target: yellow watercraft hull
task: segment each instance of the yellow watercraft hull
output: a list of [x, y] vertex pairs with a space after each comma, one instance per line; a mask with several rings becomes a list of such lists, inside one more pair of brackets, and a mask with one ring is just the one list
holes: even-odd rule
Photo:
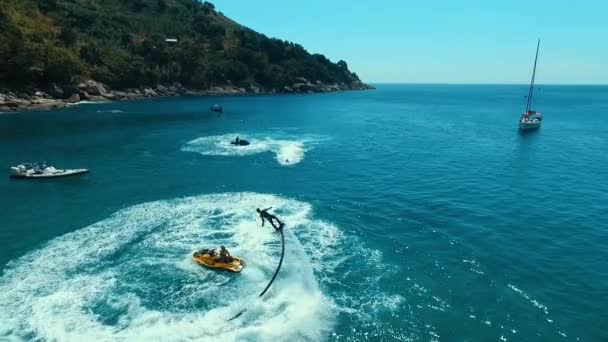
[[219, 262], [219, 256], [212, 256], [207, 253], [195, 252], [193, 255], [194, 260], [199, 264], [206, 267], [218, 269], [221, 269], [232, 272], [240, 272], [245, 265], [245, 261], [239, 258], [232, 257], [232, 262]]

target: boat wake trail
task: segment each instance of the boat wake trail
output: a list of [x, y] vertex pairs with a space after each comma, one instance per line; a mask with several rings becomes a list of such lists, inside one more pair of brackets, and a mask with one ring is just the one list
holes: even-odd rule
[[[312, 145], [323, 139], [311, 138], [296, 140], [275, 139], [270, 137], [258, 135], [244, 135], [235, 133], [215, 136], [202, 137], [191, 141], [187, 143], [182, 147], [182, 151], [199, 153], [203, 155], [236, 156], [241, 156], [257, 154], [267, 152], [273, 152], [278, 163], [285, 166], [297, 164], [303, 160], [307, 149], [304, 144]], [[229, 143], [237, 136], [246, 139], [251, 143], [247, 146], [236, 146]]]
[[[358, 245], [341, 246], [348, 241], [335, 226], [312, 217], [312, 208], [309, 204], [276, 196], [251, 193], [228, 193], [146, 203], [127, 208], [100, 222], [52, 240], [45, 246], [9, 263], [0, 280], [0, 340], [72, 340], [125, 341], [160, 340], [169, 336], [175, 340], [210, 339], [247, 340], [322, 340], [328, 337], [338, 316], [345, 312], [352, 313], [365, 309], [368, 316], [374, 312], [368, 308], [358, 308], [355, 304], [365, 297], [385, 298], [385, 293], [371, 294], [364, 291], [326, 293], [334, 285], [346, 280], [334, 268], [362, 253], [370, 254]], [[240, 274], [224, 273], [203, 268], [192, 262], [192, 252], [201, 247], [215, 247], [223, 244], [235, 255], [247, 260], [247, 266]], [[290, 225], [284, 235], [288, 248], [280, 275], [262, 300], [257, 296], [274, 271], [281, 252], [280, 240], [273, 230], [261, 228], [254, 207], [272, 204], [277, 214]], [[229, 322], [244, 306], [247, 312]]]

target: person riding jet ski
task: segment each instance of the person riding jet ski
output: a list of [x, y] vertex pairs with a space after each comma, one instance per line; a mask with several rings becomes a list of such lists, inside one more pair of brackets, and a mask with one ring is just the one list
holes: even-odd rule
[[220, 249], [219, 256], [217, 260], [218, 262], [227, 263], [231, 263], [233, 260], [228, 250], [223, 246], [221, 246]]
[[232, 144], [238, 146], [246, 146], [250, 144], [247, 140], [245, 140], [241, 139], [237, 136], [235, 140], [230, 142]]

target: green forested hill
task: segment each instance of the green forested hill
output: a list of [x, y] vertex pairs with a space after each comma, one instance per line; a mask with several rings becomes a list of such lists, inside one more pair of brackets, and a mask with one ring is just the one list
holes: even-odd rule
[[[205, 89], [213, 86], [232, 85], [245, 88], [253, 86], [268, 90], [281, 90], [304, 81], [321, 84], [339, 84], [341, 89], [357, 89], [364, 88], [357, 76], [349, 71], [346, 62], [332, 63], [322, 55], [309, 53], [300, 45], [268, 37], [238, 24], [218, 12], [212, 3], [187, 0], [0, 0], [0, 89], [46, 88], [53, 84], [68, 86], [89, 79], [105, 83], [116, 89], [133, 88], [178, 82], [187, 87]], [[166, 39], [177, 39], [173, 43]]]

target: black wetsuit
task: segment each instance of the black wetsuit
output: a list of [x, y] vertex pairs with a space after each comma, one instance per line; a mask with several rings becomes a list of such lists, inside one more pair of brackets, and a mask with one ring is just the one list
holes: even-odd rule
[[[266, 220], [277, 230], [282, 229], [283, 225], [283, 223], [274, 215], [267, 212], [272, 208], [268, 208], [260, 211], [259, 214], [262, 220], [262, 226], [264, 226], [265, 219]], [[274, 221], [278, 222], [278, 226], [275, 225]]]
[[220, 254], [218, 260], [219, 262], [228, 263], [232, 262], [233, 260], [233, 259], [228, 251], [224, 249], [225, 250], [220, 250]]

